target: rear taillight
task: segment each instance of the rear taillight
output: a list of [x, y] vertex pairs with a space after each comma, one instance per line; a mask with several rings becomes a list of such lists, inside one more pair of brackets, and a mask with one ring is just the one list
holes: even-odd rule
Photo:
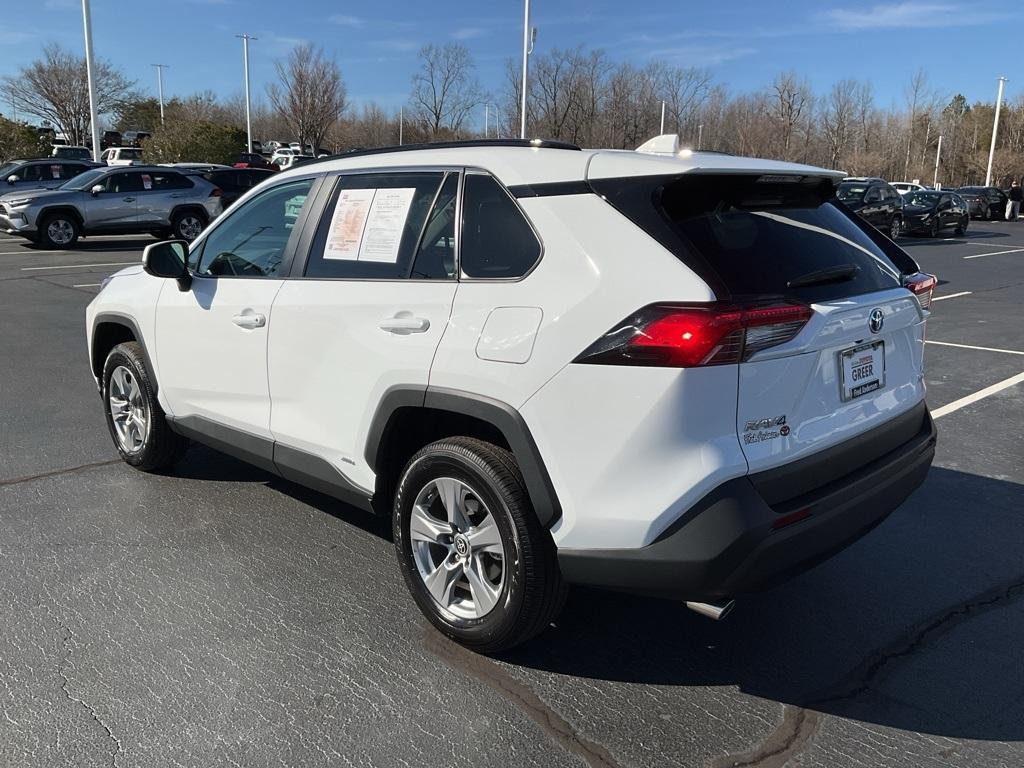
[[917, 298], [922, 309], [929, 309], [932, 298], [932, 294], [937, 283], [937, 279], [934, 275], [918, 272], [918, 273], [903, 276], [903, 285], [913, 293]]
[[210, 193], [209, 197], [220, 197], [224, 194], [221, 189], [215, 187]]
[[813, 314], [811, 308], [803, 304], [788, 303], [765, 306], [741, 306], [714, 304], [692, 305], [674, 305], [662, 304], [645, 307], [602, 336], [576, 359], [576, 363], [673, 367], [691, 367], [739, 363], [748, 359], [757, 352], [789, 341], [795, 337]]

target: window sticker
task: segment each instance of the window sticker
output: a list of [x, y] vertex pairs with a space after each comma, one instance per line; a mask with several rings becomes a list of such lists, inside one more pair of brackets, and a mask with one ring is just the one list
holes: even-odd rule
[[403, 188], [365, 189], [341, 190], [333, 215], [323, 258], [366, 261], [382, 263], [397, 263], [404, 227], [416, 188]]
[[151, 190], [153, 186], [152, 179], [149, 174], [142, 174], [142, 179], [144, 190]]
[[61, 179], [61, 166], [56, 164], [50, 166], [52, 177], [54, 179]]

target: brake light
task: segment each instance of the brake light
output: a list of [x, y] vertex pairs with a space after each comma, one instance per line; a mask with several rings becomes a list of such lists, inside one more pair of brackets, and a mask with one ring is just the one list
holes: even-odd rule
[[929, 309], [932, 298], [932, 294], [938, 281], [935, 275], [919, 272], [918, 273], [903, 276], [903, 285], [917, 297], [921, 308], [925, 310]]
[[211, 191], [209, 197], [220, 197], [224, 194], [220, 188], [214, 187]]
[[788, 303], [766, 306], [742, 306], [715, 304], [689, 305], [654, 305], [646, 307], [625, 320], [595, 342], [576, 359], [576, 363], [673, 367], [692, 367], [738, 363], [747, 360], [755, 353], [792, 340], [800, 331], [813, 314], [811, 308], [803, 304]]

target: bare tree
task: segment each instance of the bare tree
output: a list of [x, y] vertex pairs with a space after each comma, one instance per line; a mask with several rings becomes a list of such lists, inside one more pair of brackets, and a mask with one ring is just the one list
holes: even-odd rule
[[786, 72], [777, 76], [772, 86], [771, 114], [778, 125], [780, 133], [782, 156], [790, 160], [794, 134], [813, 98], [810, 88], [806, 80], [801, 79], [793, 72]]
[[483, 102], [480, 88], [474, 75], [474, 63], [467, 48], [462, 44], [448, 43], [443, 46], [427, 45], [419, 51], [420, 69], [412, 78], [413, 88], [411, 100], [415, 118], [422, 124], [430, 138], [436, 138], [443, 130], [457, 137], [462, 130], [471, 111]]
[[[83, 144], [90, 133], [90, 111], [86, 60], [55, 44], [44, 46], [42, 58], [21, 69], [17, 75], [4, 78], [4, 88], [9, 100], [17, 111], [50, 123], [65, 134], [72, 144]], [[127, 79], [108, 62], [97, 60], [94, 72], [96, 89], [97, 111], [100, 115], [115, 111], [130, 98], [134, 82]]]
[[926, 99], [928, 94], [927, 77], [923, 68], [919, 68], [912, 77], [905, 91], [906, 98], [910, 109], [909, 114], [904, 171], [904, 179], [909, 178], [910, 163], [914, 134], [914, 130], [919, 103]]
[[267, 93], [274, 108], [303, 146], [310, 144], [316, 149], [320, 146], [331, 127], [337, 122], [347, 106], [346, 88], [340, 70], [334, 60], [326, 58], [319, 48], [304, 42], [293, 49], [286, 60], [275, 64], [279, 81], [268, 86]]
[[841, 158], [845, 153], [850, 142], [855, 123], [857, 81], [845, 79], [834, 84], [827, 99], [822, 115], [822, 125], [828, 146], [830, 168], [838, 167]]

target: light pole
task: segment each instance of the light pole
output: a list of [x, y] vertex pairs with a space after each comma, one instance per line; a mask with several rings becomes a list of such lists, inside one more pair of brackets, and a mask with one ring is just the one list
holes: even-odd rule
[[100, 143], [94, 71], [90, 0], [82, 0], [86, 63], [90, 110], [91, 131], [94, 160], [99, 162], [101, 150]]
[[532, 53], [536, 35], [536, 29], [530, 27], [530, 0], [524, 0], [524, 20], [521, 89], [520, 118], [520, 139], [526, 139], [527, 105], [528, 57]]
[[165, 64], [153, 64], [152, 66], [156, 68], [157, 72], [158, 92], [161, 126], [164, 126], [164, 103], [163, 88], [162, 73], [163, 69], [169, 66]]
[[404, 104], [400, 108], [399, 131], [399, 138], [398, 140], [399, 146], [403, 146], [403, 138], [404, 116]]
[[660, 126], [659, 135], [663, 135], [665, 131], [665, 116], [666, 104], [665, 100], [661, 100], [661, 109]]
[[702, 142], [703, 124], [698, 124], [698, 133], [697, 150], [700, 151], [702, 147]]
[[247, 34], [235, 35], [243, 40], [244, 75], [247, 136], [247, 150], [251, 155], [253, 144], [251, 118], [250, 85], [249, 48], [249, 41], [258, 39]]
[[998, 93], [994, 119], [994, 124], [986, 175], [985, 186], [987, 187], [991, 185], [992, 168], [997, 138], [998, 126], [1004, 87], [1005, 82], [1008, 81], [1006, 77], [1000, 76], [999, 81]]
[[489, 138], [489, 104], [485, 106], [485, 119], [484, 134], [484, 138]]
[[940, 161], [943, 138], [944, 137], [940, 134], [937, 147], [933, 180], [933, 189], [937, 187], [937, 181]]

